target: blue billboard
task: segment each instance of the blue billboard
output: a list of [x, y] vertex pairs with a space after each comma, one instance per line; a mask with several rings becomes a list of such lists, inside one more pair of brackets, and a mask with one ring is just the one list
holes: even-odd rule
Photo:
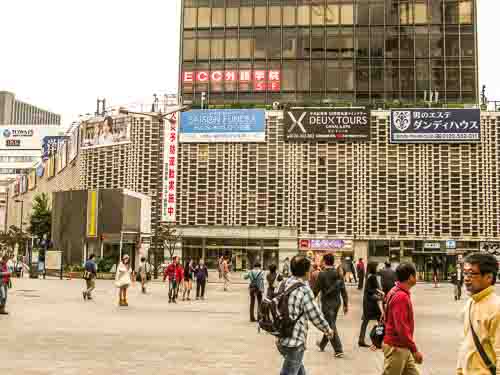
[[249, 109], [245, 110], [193, 110], [186, 112], [181, 112], [180, 121], [180, 135], [179, 139], [181, 143], [212, 143], [225, 142], [244, 143], [265, 142], [266, 123], [265, 120], [265, 111], [257, 109]]
[[406, 110], [392, 110], [391, 115], [390, 138], [390, 143], [480, 143], [480, 129], [481, 125], [479, 109], [408, 109]]

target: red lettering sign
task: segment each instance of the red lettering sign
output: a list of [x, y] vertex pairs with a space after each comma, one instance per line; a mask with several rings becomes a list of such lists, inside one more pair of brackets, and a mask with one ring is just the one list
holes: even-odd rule
[[278, 70], [270, 70], [268, 73], [268, 81], [273, 82], [279, 82], [280, 80], [280, 71]]
[[240, 71], [239, 77], [239, 81], [242, 82], [250, 82], [251, 80], [251, 71], [247, 70], [243, 70], [245, 71]]
[[224, 78], [225, 81], [229, 81], [231, 82], [236, 81], [236, 71], [225, 71]]
[[198, 71], [196, 75], [196, 80], [199, 82], [208, 82], [209, 80], [209, 74], [207, 72], [203, 71]]
[[215, 82], [219, 82], [223, 80], [223, 72], [221, 71], [213, 71], [211, 74], [211, 81]]
[[266, 86], [265, 82], [255, 82], [254, 87], [254, 91], [264, 91], [266, 90]]
[[269, 83], [269, 91], [280, 91], [280, 82], [278, 81], [273, 81]]
[[194, 75], [193, 72], [184, 72], [183, 75], [183, 82], [188, 83], [192, 83], [194, 79]]
[[254, 80], [257, 81], [265, 81], [266, 79], [266, 71], [262, 70], [258, 70], [254, 71]]

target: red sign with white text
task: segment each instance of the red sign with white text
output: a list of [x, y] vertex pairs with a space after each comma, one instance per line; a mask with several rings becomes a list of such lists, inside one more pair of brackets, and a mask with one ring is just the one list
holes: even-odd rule
[[280, 91], [281, 87], [281, 72], [278, 70], [241, 70], [237, 71], [184, 71], [182, 75], [182, 80], [184, 84], [188, 84], [196, 82], [200, 83], [219, 82], [230, 82], [253, 83], [254, 91]]

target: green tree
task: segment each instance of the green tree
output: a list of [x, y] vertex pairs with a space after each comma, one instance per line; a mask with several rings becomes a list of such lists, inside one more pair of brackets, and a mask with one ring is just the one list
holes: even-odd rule
[[30, 217], [30, 225], [28, 231], [34, 236], [40, 239], [43, 239], [44, 235], [47, 235], [47, 239], [49, 239], [51, 234], [52, 214], [49, 201], [48, 195], [46, 193], [42, 193], [35, 196], [33, 202], [32, 213]]
[[178, 245], [182, 243], [182, 235], [178, 232], [173, 223], [160, 223], [157, 228], [153, 237], [152, 236], [152, 241], [154, 248], [153, 252], [154, 256], [155, 272], [155, 279], [157, 276], [157, 272], [158, 268], [164, 260], [164, 256], [158, 256], [158, 251], [167, 250], [169, 254], [171, 260], [173, 260], [174, 254], [176, 249]]
[[18, 247], [18, 253], [24, 253], [26, 243], [29, 238], [26, 233], [22, 232], [17, 226], [12, 225], [7, 232], [0, 232], [0, 245], [6, 250], [8, 254], [12, 255], [14, 254], [16, 245], [20, 246]]

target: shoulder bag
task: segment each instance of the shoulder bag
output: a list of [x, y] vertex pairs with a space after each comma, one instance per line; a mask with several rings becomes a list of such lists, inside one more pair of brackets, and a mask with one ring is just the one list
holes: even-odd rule
[[481, 343], [479, 338], [476, 333], [473, 327], [471, 316], [472, 305], [472, 301], [469, 308], [469, 318], [470, 328], [476, 348], [483, 361], [486, 366], [490, 371], [492, 375], [496, 375], [496, 366], [491, 360], [488, 356], [484, 348]]
[[385, 335], [386, 331], [385, 326], [385, 319], [386, 319], [388, 315], [389, 305], [392, 300], [395, 297], [396, 293], [395, 291], [394, 293], [388, 300], [384, 310], [384, 319], [381, 319], [378, 323], [378, 324], [374, 326], [370, 333], [370, 338], [372, 342], [373, 346], [374, 346], [378, 349], [382, 348]]

